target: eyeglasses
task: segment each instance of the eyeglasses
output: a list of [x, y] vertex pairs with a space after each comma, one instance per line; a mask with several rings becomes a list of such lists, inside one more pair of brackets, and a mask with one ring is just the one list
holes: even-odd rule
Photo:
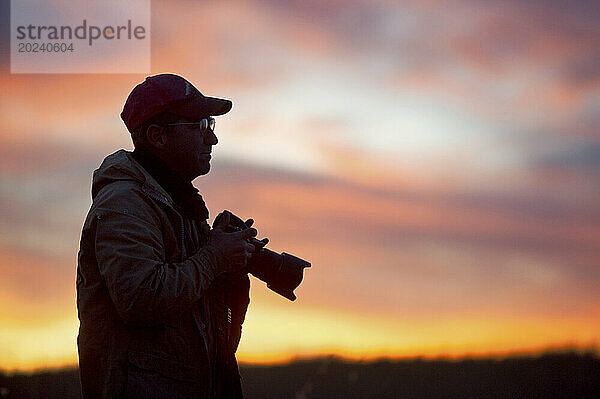
[[205, 118], [197, 122], [185, 122], [166, 124], [166, 126], [188, 125], [197, 127], [198, 130], [202, 132], [209, 128], [212, 131], [214, 131], [216, 123], [215, 119], [211, 117], [207, 118]]

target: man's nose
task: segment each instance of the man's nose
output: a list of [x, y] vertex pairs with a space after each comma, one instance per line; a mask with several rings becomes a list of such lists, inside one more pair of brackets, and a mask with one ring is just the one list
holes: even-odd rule
[[204, 139], [205, 144], [210, 145], [215, 145], [218, 143], [218, 139], [214, 132], [210, 129], [207, 130], [209, 131], [205, 134]]

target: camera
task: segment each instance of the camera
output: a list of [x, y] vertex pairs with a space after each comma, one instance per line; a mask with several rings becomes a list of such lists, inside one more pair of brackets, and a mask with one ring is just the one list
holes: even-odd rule
[[[311, 263], [295, 256], [284, 252], [280, 254], [265, 248], [266, 243], [255, 238], [251, 238], [247, 241], [255, 247], [255, 251], [248, 260], [247, 271], [254, 276], [267, 283], [268, 288], [282, 296], [292, 301], [296, 300], [296, 296], [293, 291], [299, 286], [302, 281], [304, 268], [311, 267]], [[217, 225], [226, 212], [230, 215], [229, 223], [224, 232], [232, 232], [244, 230], [249, 228], [243, 220], [230, 212], [225, 210], [216, 217], [213, 225]]]

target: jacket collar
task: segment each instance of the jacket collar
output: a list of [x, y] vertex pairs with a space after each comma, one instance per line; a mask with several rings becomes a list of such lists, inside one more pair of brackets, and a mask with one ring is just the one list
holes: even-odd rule
[[121, 149], [112, 154], [106, 156], [102, 163], [93, 173], [92, 186], [92, 199], [94, 199], [101, 189], [110, 184], [117, 181], [135, 181], [141, 184], [145, 191], [149, 191], [159, 196], [160, 201], [172, 207], [173, 207], [173, 199], [147, 171], [132, 157], [131, 152]]

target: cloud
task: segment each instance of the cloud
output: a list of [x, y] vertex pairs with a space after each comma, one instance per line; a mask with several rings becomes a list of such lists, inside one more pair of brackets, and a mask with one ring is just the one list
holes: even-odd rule
[[583, 173], [589, 173], [600, 174], [600, 142], [594, 141], [585, 142], [570, 146], [570, 148], [563, 148], [555, 153], [546, 157], [539, 162], [542, 167], [580, 171]]
[[[314, 262], [314, 269], [307, 272], [317, 283], [309, 277], [302, 288], [310, 301], [320, 297], [320, 302], [364, 309], [374, 306], [393, 315], [425, 300], [427, 310], [433, 314], [459, 310], [463, 306], [493, 308], [500, 312], [512, 312], [516, 296], [522, 301], [522, 312], [538, 310], [543, 304], [534, 299], [538, 294], [547, 299], [557, 289], [569, 297], [569, 306], [573, 306], [584, 297], [589, 297], [593, 284], [599, 277], [594, 266], [600, 258], [598, 232], [597, 206], [587, 209], [549, 199], [462, 192], [421, 192], [402, 189], [387, 191], [329, 179], [299, 179], [294, 176], [234, 165], [215, 164], [210, 176], [197, 180], [211, 209], [225, 208], [256, 219], [259, 230], [271, 238], [273, 247], [278, 250], [289, 250]], [[488, 300], [484, 299], [491, 289], [498, 293]], [[531, 296], [521, 289], [539, 293]]]
[[56, 170], [70, 167], [94, 156], [98, 157], [97, 152], [91, 148], [79, 145], [66, 141], [58, 141], [42, 137], [44, 136], [42, 131], [39, 139], [32, 139], [25, 135], [18, 138], [16, 134], [0, 140], [0, 176], [13, 177], [21, 177], [30, 178], [51, 173]]
[[[482, 276], [498, 267], [488, 261], [501, 254], [529, 257], [555, 260], [560, 273], [579, 281], [585, 276], [596, 278], [593, 266], [600, 258], [598, 238], [600, 222], [598, 206], [593, 203], [565, 202], [552, 197], [524, 196], [519, 192], [506, 194], [466, 191], [450, 186], [443, 189], [424, 188], [407, 182], [400, 184], [365, 185], [355, 181], [299, 172], [285, 171], [215, 158], [211, 174], [196, 181], [208, 204], [213, 218], [221, 209], [228, 209], [244, 218], [254, 217], [261, 232], [271, 238], [273, 250], [290, 252], [315, 261], [315, 273], [336, 281], [352, 284], [350, 276], [354, 275], [358, 284], [366, 264], [391, 286], [377, 294], [364, 291], [362, 300], [376, 300], [371, 297], [395, 295], [392, 286], [406, 273], [419, 273], [423, 246], [452, 249], [463, 254], [448, 264], [449, 270], [459, 270], [465, 262], [471, 262], [469, 252], [478, 253], [485, 261], [473, 268]], [[4, 175], [0, 193], [4, 206], [0, 215], [0, 224], [12, 235], [4, 237], [3, 244], [12, 249], [40, 255], [74, 257], [82, 221], [88, 206], [91, 173], [98, 165], [102, 156], [90, 148], [65, 147], [60, 150], [62, 157], [41, 158], [33, 155], [61, 145], [49, 142], [29, 148], [31, 157], [45, 161], [29, 172]], [[11, 147], [4, 144], [6, 154], [22, 151], [20, 145]], [[464, 284], [473, 284], [475, 280], [466, 280]], [[310, 294], [321, 295], [317, 289]]]
[[0, 0], [0, 73], [4, 74], [8, 72], [10, 68], [10, 0]]
[[2, 245], [0, 249], [0, 299], [0, 324], [21, 325], [37, 325], [47, 323], [62, 317], [66, 314], [72, 314], [75, 309], [75, 276], [73, 264], [73, 257], [63, 256], [41, 256], [37, 254], [23, 251], [15, 251]]

